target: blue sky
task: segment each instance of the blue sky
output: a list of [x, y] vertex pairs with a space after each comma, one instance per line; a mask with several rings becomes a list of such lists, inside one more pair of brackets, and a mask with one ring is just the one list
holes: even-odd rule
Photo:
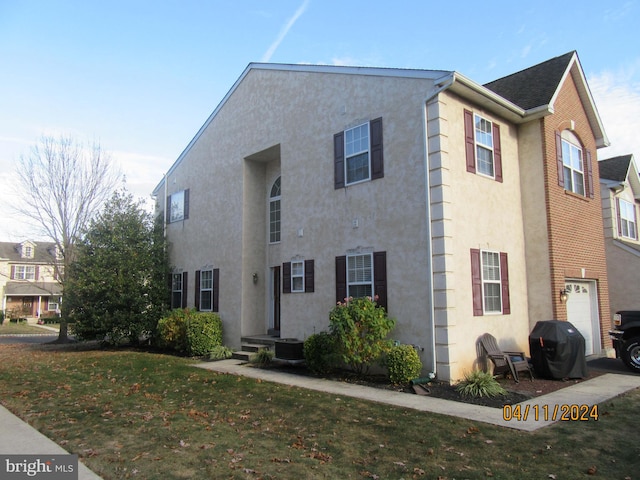
[[0, 0], [0, 206], [0, 241], [15, 241], [38, 236], [3, 206], [17, 198], [11, 191], [12, 177], [18, 157], [27, 153], [41, 135], [69, 135], [83, 142], [97, 140], [126, 173], [128, 189], [137, 196], [149, 198], [149, 194], [250, 62], [303, 63], [455, 70], [482, 84], [576, 49], [612, 146], [599, 152], [599, 159], [631, 152], [640, 158], [640, 114], [640, 0], [603, 2], [588, 0], [520, 2], [506, 1], [460, 2], [332, 0], [124, 1]]

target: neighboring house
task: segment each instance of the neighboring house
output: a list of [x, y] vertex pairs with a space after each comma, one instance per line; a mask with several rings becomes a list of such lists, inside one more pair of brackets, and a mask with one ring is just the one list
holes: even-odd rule
[[640, 240], [638, 232], [638, 203], [640, 199], [640, 180], [637, 167], [632, 154], [598, 161], [602, 197], [605, 242], [609, 276], [609, 294], [612, 314], [620, 310], [640, 310], [639, 286], [640, 282]]
[[41, 318], [57, 315], [59, 311], [62, 294], [61, 284], [57, 280], [57, 266], [61, 260], [54, 243], [25, 241], [18, 244], [10, 242], [0, 242], [0, 293], [2, 300], [2, 310], [7, 318], [24, 318], [35, 321]]
[[242, 337], [263, 333], [301, 339], [328, 328], [328, 312], [347, 296], [375, 295], [397, 322], [392, 338], [417, 346], [426, 371], [435, 371], [440, 379], [456, 380], [478, 365], [476, 342], [485, 331], [497, 337], [502, 347], [528, 351], [528, 333], [538, 320], [569, 319], [585, 334], [589, 354], [608, 346], [609, 308], [598, 170], [593, 168], [596, 148], [609, 145], [575, 51], [483, 86], [456, 72], [310, 65], [250, 64], [155, 189], [157, 213], [164, 212], [172, 266], [172, 306], [218, 311], [223, 319], [225, 344], [239, 347]]

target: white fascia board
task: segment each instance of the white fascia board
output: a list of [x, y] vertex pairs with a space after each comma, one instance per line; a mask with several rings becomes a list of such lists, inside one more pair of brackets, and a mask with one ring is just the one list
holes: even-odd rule
[[610, 146], [610, 142], [605, 132], [602, 122], [582, 68], [577, 53], [574, 53], [568, 67], [565, 71], [551, 100], [549, 104], [553, 107], [561, 89], [568, 75], [573, 72], [580, 80], [576, 85], [579, 96], [585, 106], [586, 113], [593, 131], [596, 143], [596, 148], [602, 148]]
[[452, 82], [449, 89], [459, 95], [474, 102], [491, 111], [517, 124], [527, 121], [525, 110], [489, 89], [477, 83], [457, 72], [454, 72]]

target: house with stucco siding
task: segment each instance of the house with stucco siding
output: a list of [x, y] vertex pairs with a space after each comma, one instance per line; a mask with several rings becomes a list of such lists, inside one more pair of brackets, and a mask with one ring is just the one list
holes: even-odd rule
[[638, 285], [640, 285], [640, 240], [638, 232], [638, 204], [640, 200], [640, 179], [633, 155], [628, 154], [602, 160], [598, 162], [601, 188], [605, 243], [608, 269], [611, 315], [620, 310], [640, 310], [640, 300], [638, 296]]
[[[455, 71], [250, 63], [155, 189], [156, 211], [164, 216], [172, 266], [172, 306], [219, 312], [224, 323], [224, 343], [237, 348], [245, 338], [256, 335], [302, 339], [328, 328], [328, 312], [344, 297], [373, 295], [397, 322], [392, 338], [417, 347], [426, 372], [435, 372], [441, 379], [453, 381], [479, 365], [476, 340], [485, 332], [493, 333], [503, 348], [528, 351], [528, 333], [538, 320], [582, 318], [589, 325], [593, 354], [605, 346], [604, 331], [609, 308], [598, 173], [592, 163], [596, 149], [608, 143], [576, 53], [572, 52], [483, 86]], [[571, 307], [579, 295], [564, 295], [574, 285], [587, 291], [589, 312]]]

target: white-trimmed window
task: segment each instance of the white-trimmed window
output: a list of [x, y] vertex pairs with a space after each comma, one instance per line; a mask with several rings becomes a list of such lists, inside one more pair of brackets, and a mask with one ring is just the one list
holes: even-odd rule
[[296, 293], [305, 291], [304, 278], [304, 261], [291, 261], [291, 292]]
[[14, 270], [14, 274], [13, 278], [17, 280], [35, 280], [35, 270], [36, 272], [35, 266], [29, 265], [16, 265]]
[[347, 256], [347, 296], [357, 298], [369, 296], [373, 296], [373, 267], [372, 254], [367, 254], [353, 255]]
[[583, 154], [579, 142], [575, 139], [573, 135], [566, 131], [562, 133], [562, 156], [564, 175], [564, 186], [566, 190], [581, 195], [585, 195], [584, 170]]
[[369, 123], [367, 123], [345, 130], [345, 155], [346, 183], [347, 185], [367, 180], [370, 180], [370, 160]]
[[619, 199], [618, 206], [619, 204], [620, 230], [620, 236], [635, 240], [637, 239], [636, 218], [635, 205], [632, 203], [622, 199]]
[[181, 308], [183, 303], [182, 301], [183, 289], [183, 275], [180, 273], [172, 274], [172, 288], [171, 297], [172, 299], [171, 304], [171, 308]]
[[212, 311], [213, 307], [213, 270], [201, 270], [200, 273], [200, 311]]
[[269, 243], [278, 243], [281, 239], [281, 177], [278, 177], [273, 184], [270, 192], [269, 205]]
[[59, 301], [60, 299], [56, 297], [51, 297], [48, 302], [47, 309], [47, 310], [51, 312], [52, 311], [57, 312], [59, 309]]
[[490, 177], [494, 178], [494, 153], [493, 130], [493, 123], [477, 114], [474, 114], [475, 144], [476, 142], [476, 164], [477, 172]]
[[500, 256], [499, 252], [481, 251], [483, 304], [484, 313], [502, 313], [501, 283], [500, 260]]

